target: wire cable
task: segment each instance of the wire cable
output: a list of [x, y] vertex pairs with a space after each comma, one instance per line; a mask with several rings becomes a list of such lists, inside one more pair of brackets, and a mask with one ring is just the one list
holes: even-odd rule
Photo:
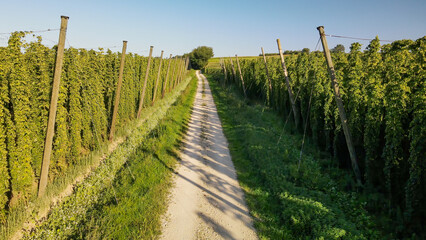
[[[61, 29], [47, 29], [43, 30], [39, 30], [27, 31], [22, 31], [21, 32], [36, 33], [48, 32], [53, 31], [58, 31]], [[0, 33], [0, 35], [6, 35], [11, 34], [15, 32], [20, 32], [20, 31], [14, 31], [12, 32]]]
[[[362, 38], [356, 37], [343, 36], [337, 35], [325, 34], [325, 36], [337, 38], [344, 38], [349, 39], [360, 40], [371, 41], [375, 39]], [[388, 42], [394, 42], [391, 40], [380, 40], [379, 38], [379, 41]]]
[[303, 153], [303, 149], [305, 141], [306, 136], [306, 132], [309, 119], [310, 115], [310, 111], [312, 96], [314, 88], [314, 86], [312, 86], [310, 95], [308, 107], [307, 111], [307, 115], [305, 123], [303, 139], [302, 140], [301, 148], [299, 157], [298, 166], [298, 170], [299, 172], [302, 157]]

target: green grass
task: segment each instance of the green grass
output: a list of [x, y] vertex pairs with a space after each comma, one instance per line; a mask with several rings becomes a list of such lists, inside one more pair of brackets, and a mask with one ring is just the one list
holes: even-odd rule
[[[132, 134], [84, 181], [76, 186], [74, 193], [53, 209], [47, 220], [43, 222], [32, 232], [27, 234], [24, 238], [35, 239], [104, 238], [124, 239], [135, 238], [137, 236], [153, 236], [158, 233], [158, 218], [164, 209], [164, 201], [170, 175], [169, 169], [176, 161], [175, 150], [176, 150], [190, 112], [196, 81], [194, 71], [191, 76], [178, 86], [177, 90], [155, 105], [156, 111], [141, 125], [133, 130]], [[189, 80], [189, 87], [184, 89]], [[182, 90], [184, 95], [179, 96]]]
[[358, 192], [344, 189], [353, 186], [353, 179], [350, 172], [339, 169], [328, 154], [320, 152], [316, 147], [309, 143], [305, 144], [303, 156], [299, 171], [298, 164], [302, 139], [301, 135], [291, 133], [291, 125], [287, 125], [279, 144], [277, 143], [283, 129], [284, 119], [270, 109], [256, 102], [244, 101], [240, 93], [231, 86], [224, 89], [210, 76], [208, 76], [212, 91], [229, 145], [230, 150], [240, 183], [246, 195], [246, 199], [251, 213], [254, 218], [255, 226], [261, 239], [380, 239], [381, 235], [365, 209], [365, 203]]

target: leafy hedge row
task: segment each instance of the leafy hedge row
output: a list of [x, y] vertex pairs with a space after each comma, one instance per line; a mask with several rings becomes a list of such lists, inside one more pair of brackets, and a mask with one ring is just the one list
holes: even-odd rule
[[[415, 41], [402, 40], [381, 46], [378, 38], [371, 41], [365, 51], [361, 52], [361, 43], [352, 43], [350, 53], [337, 53], [332, 55], [337, 77], [340, 82], [341, 93], [347, 114], [350, 128], [364, 178], [366, 192], [370, 194], [369, 207], [376, 211], [388, 211], [401, 227], [396, 231], [406, 232], [421, 231], [421, 227], [426, 224], [426, 206], [423, 204], [426, 200], [426, 36]], [[305, 53], [289, 56], [285, 59], [291, 80], [292, 91], [297, 97], [297, 104], [300, 111], [300, 122], [307, 123], [308, 133], [319, 146], [334, 154], [341, 167], [350, 167], [349, 157], [324, 57], [322, 52]], [[273, 87], [272, 94], [268, 94], [268, 86], [263, 59], [242, 59], [240, 62], [248, 96], [252, 98], [261, 98], [287, 117], [291, 110], [279, 58], [269, 57], [267, 61]], [[229, 60], [224, 62], [228, 80], [240, 85], [239, 77], [232, 78], [232, 72]], [[308, 114], [310, 93], [312, 92], [312, 103]]]
[[[36, 193], [40, 174], [47, 124], [56, 48], [51, 49], [43, 45], [39, 36], [35, 42], [25, 42], [26, 32], [15, 32], [9, 37], [8, 47], [0, 47], [0, 223], [5, 221], [8, 208], [27, 200]], [[117, 83], [120, 60], [120, 53], [115, 53], [110, 50], [90, 50], [70, 48], [65, 50], [63, 69], [59, 95], [53, 149], [53, 154], [49, 171], [49, 177], [51, 181], [72, 165], [78, 163], [80, 159], [106, 142], [112, 117], [113, 101]], [[122, 89], [119, 107], [118, 125], [122, 126], [135, 118], [145, 74], [148, 58], [131, 53], [126, 55]], [[154, 58], [150, 68], [150, 75], [144, 102], [147, 106], [151, 101], [160, 59]], [[161, 75], [164, 81], [167, 65], [163, 64]], [[161, 96], [162, 86], [157, 89], [157, 96]]]
[[[106, 195], [113, 191], [115, 203], [124, 203], [117, 199], [115, 182], [117, 181], [117, 175], [121, 175], [124, 170], [135, 181], [134, 176], [143, 175], [147, 175], [150, 173], [144, 172], [132, 173], [129, 167], [129, 160], [135, 158], [142, 145], [146, 143], [153, 134], [155, 135], [156, 127], [169, 113], [169, 108], [181, 103], [179, 96], [186, 90], [189, 82], [195, 78], [194, 74], [193, 77], [185, 79], [175, 90], [172, 94], [166, 96], [163, 101], [159, 101], [157, 105], [148, 113], [149, 117], [142, 124], [131, 127], [131, 135], [121, 144], [104, 160], [102, 164], [98, 167], [82, 182], [76, 185], [73, 194], [68, 197], [59, 205], [52, 208], [47, 219], [41, 222], [33, 229], [29, 232], [26, 232], [23, 239], [76, 239], [80, 235], [88, 217], [96, 211], [96, 207], [107, 205], [110, 200]], [[116, 225], [108, 229], [112, 232], [123, 230]], [[159, 169], [150, 169], [152, 173]], [[124, 220], [127, 217], [122, 216]], [[116, 219], [110, 221], [118, 221]]]

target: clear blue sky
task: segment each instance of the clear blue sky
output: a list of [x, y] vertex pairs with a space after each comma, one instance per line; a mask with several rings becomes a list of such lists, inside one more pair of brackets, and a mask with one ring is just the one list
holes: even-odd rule
[[[377, 35], [382, 39], [396, 40], [403, 39], [416, 39], [426, 35], [426, 0], [360, 0], [356, 1], [340, 0], [318, 1], [294, 0], [290, 1], [282, 0], [234, 0], [193, 0], [185, 1], [159, 0], [141, 1], [131, 0], [113, 1], [107, 0], [65, 1], [3, 0], [0, 6], [0, 33], [22, 30], [40, 30], [59, 27], [61, 14], [70, 17], [68, 27], [66, 46], [89, 48], [118, 46], [111, 50], [120, 51], [122, 40], [128, 40], [128, 51], [146, 55], [150, 45], [155, 46], [154, 52], [157, 57], [162, 49], [166, 55], [190, 52], [195, 47], [204, 45], [213, 47], [215, 56], [228, 56], [236, 54], [243, 56], [258, 55], [262, 45], [266, 52], [277, 52], [275, 39], [280, 37], [284, 50], [299, 50], [306, 47], [313, 50], [319, 37], [316, 26], [324, 25], [326, 34], [342, 35], [365, 38], [373, 38]], [[46, 45], [52, 46], [58, 40], [58, 32], [42, 33]], [[347, 51], [352, 40], [328, 38], [330, 48], [340, 43], [345, 45]], [[0, 35], [0, 46], [7, 44], [6, 35]], [[369, 41], [360, 41], [365, 47]]]

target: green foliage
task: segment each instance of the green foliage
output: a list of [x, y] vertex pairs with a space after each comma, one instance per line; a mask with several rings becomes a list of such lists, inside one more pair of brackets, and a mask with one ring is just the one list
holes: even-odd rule
[[341, 44], [337, 44], [335, 47], [330, 50], [332, 53], [340, 53], [338, 52], [343, 53], [345, 52], [345, 47]]
[[6, 122], [7, 112], [6, 103], [8, 100], [8, 95], [6, 94], [8, 89], [7, 81], [4, 76], [5, 76], [4, 71], [6, 70], [6, 66], [4, 66], [4, 59], [6, 54], [3, 52], [7, 49], [0, 47], [0, 210], [0, 223], [4, 223], [6, 216], [4, 208], [8, 200], [7, 193], [9, 190], [9, 181], [10, 177], [8, 169], [7, 154], [7, 129]]
[[[26, 42], [28, 32], [15, 32], [10, 36], [8, 46], [0, 48], [0, 225], [2, 232], [8, 225], [9, 213], [16, 208], [32, 204], [37, 189], [42, 161], [45, 141], [56, 52], [56, 46], [51, 49], [41, 44], [42, 39], [33, 35], [36, 41]], [[90, 50], [69, 48], [65, 50], [57, 109], [53, 149], [49, 171], [49, 184], [63, 178], [65, 173], [75, 165], [81, 165], [80, 161], [106, 144], [111, 123], [112, 113], [121, 55], [108, 50]], [[147, 58], [131, 53], [126, 55], [125, 67], [117, 125], [117, 130], [134, 120], [139, 101], [143, 78], [147, 64]], [[151, 103], [153, 83], [157, 73], [156, 62], [149, 68], [150, 74], [145, 102]], [[161, 69], [162, 80], [167, 70]]]
[[426, 224], [424, 216], [426, 216], [426, 209], [422, 205], [426, 200], [426, 160], [425, 156], [426, 148], [426, 37], [417, 40], [413, 46], [413, 50], [415, 54], [415, 62], [418, 62], [414, 67], [412, 74], [412, 102], [411, 109], [413, 116], [410, 125], [410, 130], [409, 135], [410, 141], [410, 156], [408, 161], [409, 167], [409, 178], [405, 187], [406, 197], [406, 215], [410, 223], [414, 224], [413, 229], [420, 228]]
[[365, 179], [368, 186], [381, 186], [384, 178], [383, 172], [384, 164], [380, 157], [382, 151], [382, 147], [380, 142], [381, 134], [383, 127], [384, 108], [383, 107], [384, 92], [383, 71], [383, 66], [382, 57], [380, 53], [380, 40], [376, 37], [368, 46], [364, 54], [365, 70], [365, 93], [366, 103], [365, 126], [364, 138], [365, 160]]
[[[383, 214], [390, 218], [392, 223], [382, 223], [388, 232], [394, 232], [391, 236], [397, 238], [410, 237], [413, 233], [424, 237], [425, 232], [422, 228], [426, 218], [426, 207], [419, 202], [425, 202], [426, 190], [424, 167], [426, 158], [424, 110], [425, 106], [424, 90], [425, 82], [425, 37], [414, 42], [410, 40], [403, 40], [382, 46], [377, 36], [362, 53], [360, 43], [353, 43], [349, 54], [339, 51], [332, 54], [333, 61], [353, 141], [365, 182], [364, 189], [369, 197], [367, 208], [378, 215]], [[301, 117], [300, 122], [307, 123], [307, 132], [321, 149], [333, 154], [338, 165], [343, 168], [350, 168], [351, 164], [336, 105], [323, 54], [319, 52], [305, 52], [297, 55], [286, 56], [285, 60], [291, 81], [290, 86], [296, 98]], [[291, 119], [291, 107], [279, 59], [270, 57], [267, 61], [272, 83], [272, 96], [268, 96], [264, 62], [259, 59], [245, 59], [240, 61], [249, 99], [262, 100], [282, 115], [284, 121]], [[225, 68], [230, 80], [225, 84], [234, 84], [242, 89], [238, 79], [232, 79], [231, 65], [229, 60], [225, 60]], [[311, 91], [312, 95], [311, 107], [308, 113]], [[225, 80], [219, 74], [218, 79]], [[224, 74], [221, 70], [216, 73]]]
[[34, 175], [31, 166], [32, 158], [31, 151], [32, 145], [30, 137], [30, 126], [27, 124], [30, 119], [30, 112], [31, 108], [30, 101], [30, 88], [28, 83], [30, 79], [27, 66], [25, 62], [24, 54], [20, 51], [22, 47], [27, 47], [27, 44], [20, 39], [25, 36], [25, 32], [15, 32], [9, 39], [7, 56], [11, 66], [6, 74], [9, 87], [9, 101], [11, 113], [10, 124], [14, 125], [9, 127], [14, 130], [11, 134], [8, 144], [10, 147], [8, 151], [11, 180], [11, 187], [12, 197], [16, 199], [22, 198], [26, 199], [31, 192], [31, 188], [34, 180]]
[[190, 63], [192, 68], [198, 70], [203, 68], [207, 66], [208, 62], [208, 60], [214, 56], [213, 51], [214, 50], [210, 47], [205, 46], [201, 46], [192, 50], [191, 54], [190, 52], [189, 55]]
[[229, 142], [229, 147], [237, 172], [240, 184], [244, 190], [247, 202], [255, 221], [255, 226], [261, 239], [380, 239], [380, 235], [365, 208], [365, 203], [357, 193], [343, 190], [351, 179], [343, 177], [347, 172], [335, 167], [329, 154], [322, 153], [309, 142], [305, 147], [305, 152], [301, 166], [298, 171], [298, 160], [302, 135], [290, 135], [291, 128], [287, 127], [283, 130], [284, 124], [279, 115], [271, 109], [263, 105], [244, 99], [233, 86], [222, 90], [209, 74], [210, 83], [215, 100], [225, 133]]
[[[165, 204], [171, 173], [168, 166], [173, 167], [177, 159], [166, 150], [174, 151], [181, 136], [185, 121], [189, 116], [196, 85], [194, 72], [191, 77], [182, 82], [173, 92], [153, 107], [143, 112], [151, 116], [143, 121], [136, 121], [127, 129], [131, 134], [127, 137], [126, 141], [121, 144], [83, 181], [76, 186], [73, 194], [68, 197], [60, 204], [53, 208], [47, 220], [42, 222], [31, 232], [27, 232], [23, 239], [47, 239], [104, 238], [110, 235], [113, 240], [125, 236], [124, 239], [138, 238], [141, 234], [145, 234], [147, 239], [158, 233], [159, 219], [165, 208]], [[186, 88], [191, 79], [193, 82], [181, 98], [178, 98]], [[160, 161], [165, 161], [164, 166]], [[176, 119], [183, 119], [177, 122]], [[146, 227], [145, 231], [141, 226]]]
[[141, 238], [146, 239], [155, 238], [159, 233], [160, 220], [161, 214], [166, 211], [167, 190], [170, 186], [171, 172], [177, 162], [175, 154], [178, 149], [179, 143], [183, 135], [185, 123], [189, 119], [192, 103], [195, 95], [197, 83], [194, 75], [193, 79], [189, 86], [168, 111], [166, 117], [160, 121], [154, 130], [148, 135], [127, 160], [126, 165], [122, 167], [114, 181], [111, 188], [106, 189], [102, 194], [102, 200], [87, 214], [86, 218], [76, 230], [76, 235], [82, 238], [99, 239], [109, 236], [114, 239], [124, 239]]
[[405, 185], [401, 184], [401, 179], [407, 180], [407, 166], [408, 152], [403, 151], [408, 144], [408, 110], [410, 102], [410, 92], [409, 81], [411, 81], [412, 67], [413, 67], [412, 60], [413, 56], [409, 50], [410, 43], [404, 44], [402, 40], [392, 43], [392, 48], [388, 51], [384, 53], [385, 62], [384, 69], [385, 69], [384, 80], [386, 83], [384, 98], [385, 103], [384, 106], [386, 115], [384, 120], [385, 128], [385, 145], [382, 156], [385, 162], [385, 166], [384, 170], [386, 183], [387, 193], [389, 194], [391, 207], [395, 207], [403, 202], [404, 190]]

